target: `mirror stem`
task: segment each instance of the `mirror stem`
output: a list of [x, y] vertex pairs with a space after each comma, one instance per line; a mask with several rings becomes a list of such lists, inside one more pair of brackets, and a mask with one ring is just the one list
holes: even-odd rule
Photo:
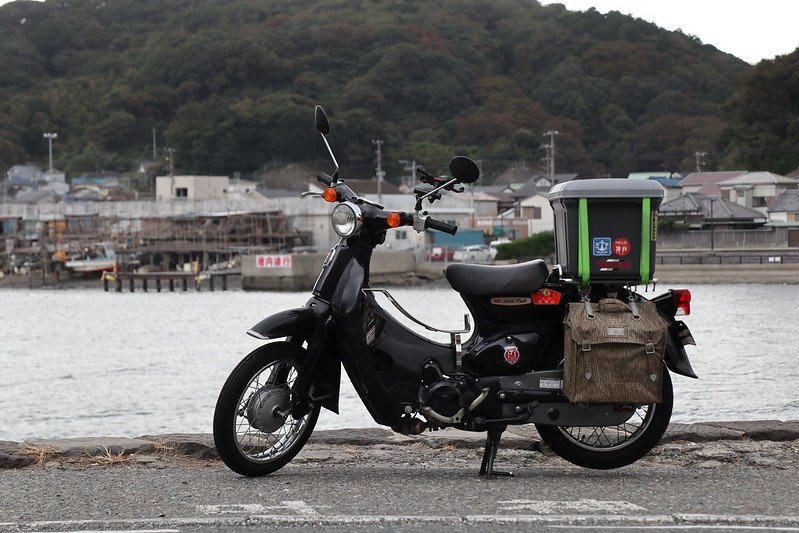
[[324, 142], [333, 161], [336, 169], [337, 171], [339, 168], [339, 166], [330, 146], [327, 140], [325, 135], [320, 133]]
[[423, 200], [431, 196], [437, 192], [459, 181], [455, 178], [453, 178], [441, 185], [431, 190], [422, 196], [417, 199], [417, 204], [420, 205]]

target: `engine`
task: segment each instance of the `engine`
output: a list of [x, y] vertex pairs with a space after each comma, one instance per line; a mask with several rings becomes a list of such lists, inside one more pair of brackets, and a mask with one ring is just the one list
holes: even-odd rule
[[431, 422], [435, 421], [447, 424], [457, 424], [461, 422], [464, 416], [485, 399], [487, 393], [476, 389], [472, 381], [464, 377], [445, 377], [438, 362], [431, 359], [422, 364], [422, 370], [423, 384], [420, 389], [419, 396], [420, 412]]

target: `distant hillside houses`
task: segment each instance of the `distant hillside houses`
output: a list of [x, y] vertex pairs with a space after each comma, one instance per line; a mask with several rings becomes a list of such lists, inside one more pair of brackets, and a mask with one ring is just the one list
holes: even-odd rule
[[[0, 217], [7, 219], [8, 231], [0, 231], [0, 237], [9, 238], [37, 232], [11, 229], [27, 227], [34, 213], [46, 213], [50, 216], [112, 216], [137, 218], [145, 215], [162, 217], [209, 216], [220, 217], [267, 212], [279, 213], [290, 221], [291, 230], [310, 236], [306, 245], [324, 249], [336, 238], [328, 222], [330, 206], [313, 198], [299, 198], [300, 191], [264, 187], [259, 183], [223, 175], [188, 175], [156, 176], [154, 184], [155, 194], [149, 193], [150, 200], [136, 201], [132, 191], [126, 190], [131, 180], [115, 172], [95, 172], [73, 177], [68, 183], [63, 172], [56, 169], [44, 172], [33, 164], [11, 166], [0, 183]], [[665, 197], [659, 208], [665, 232], [715, 229], [734, 231], [779, 227], [799, 227], [799, 170], [791, 177], [764, 171], [731, 170], [727, 171], [695, 172], [682, 176], [663, 171], [635, 172], [617, 179], [655, 180], [665, 188]], [[486, 242], [501, 238], [517, 239], [554, 229], [553, 213], [547, 196], [551, 187], [560, 182], [594, 177], [572, 173], [557, 173], [552, 176], [536, 166], [518, 164], [499, 174], [492, 183], [466, 186], [462, 194], [445, 194], [443, 200], [424, 207], [433, 215], [482, 236]], [[363, 196], [397, 210], [411, 210], [413, 206], [412, 190], [385, 181], [380, 184], [373, 180], [347, 180], [348, 185]], [[442, 237], [434, 233], [418, 235], [411, 231], [399, 230], [390, 233], [386, 245], [393, 249], [407, 249], [438, 242]], [[308, 191], [320, 193], [323, 187], [317, 182], [306, 183]]]

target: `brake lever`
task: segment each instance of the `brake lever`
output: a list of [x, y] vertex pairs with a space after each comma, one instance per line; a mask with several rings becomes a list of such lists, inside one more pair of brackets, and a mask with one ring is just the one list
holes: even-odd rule
[[321, 198], [322, 194], [322, 193], [311, 191], [305, 191], [301, 193], [301, 197], [320, 196]]

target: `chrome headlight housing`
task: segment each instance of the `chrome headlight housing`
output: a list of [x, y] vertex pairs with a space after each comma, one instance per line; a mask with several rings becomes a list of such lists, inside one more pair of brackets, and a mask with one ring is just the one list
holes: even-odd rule
[[340, 236], [346, 238], [357, 234], [361, 229], [363, 222], [363, 215], [361, 209], [355, 204], [348, 202], [344, 202], [337, 205], [332, 212], [331, 217], [331, 221], [335, 232]]

